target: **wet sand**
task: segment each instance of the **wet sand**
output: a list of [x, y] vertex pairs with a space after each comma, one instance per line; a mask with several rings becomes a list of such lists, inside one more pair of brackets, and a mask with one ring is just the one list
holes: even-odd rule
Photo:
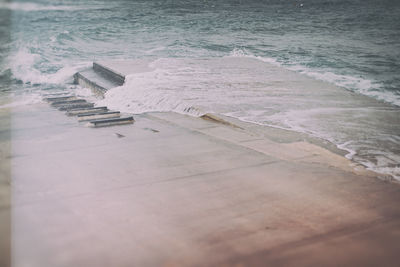
[[291, 132], [248, 124], [227, 118], [225, 123], [172, 113], [151, 113], [135, 116], [135, 125], [95, 129], [87, 128], [77, 122], [75, 118], [68, 117], [44, 104], [13, 108], [12, 117], [12, 257], [14, 266], [375, 266], [379, 265], [396, 266], [400, 247], [400, 186], [377, 179], [377, 175], [353, 164], [328, 144]]

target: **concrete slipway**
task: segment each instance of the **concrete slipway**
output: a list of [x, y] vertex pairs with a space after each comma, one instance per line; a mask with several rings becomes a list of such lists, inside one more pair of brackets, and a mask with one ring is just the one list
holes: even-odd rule
[[348, 160], [294, 133], [252, 125], [226, 118], [229, 124], [172, 113], [154, 113], [135, 116], [135, 125], [94, 129], [82, 127], [74, 118], [68, 117], [44, 104], [14, 108], [12, 112], [12, 254], [13, 266], [343, 266], [397, 266], [400, 245], [400, 186], [377, 179], [375, 174], [353, 165]]

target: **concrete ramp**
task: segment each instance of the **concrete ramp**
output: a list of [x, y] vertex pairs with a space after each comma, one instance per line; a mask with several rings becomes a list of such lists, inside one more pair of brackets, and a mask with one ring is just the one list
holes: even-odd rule
[[174, 113], [156, 113], [136, 115], [135, 127], [101, 128], [94, 130], [83, 127], [76, 127], [73, 119], [62, 114], [49, 105], [40, 104], [13, 108], [12, 142], [13, 237], [13, 266], [144, 266], [359, 266], [398, 266], [398, 256], [400, 249], [400, 189], [397, 185], [383, 182], [365, 173], [356, 173], [350, 168], [348, 160], [307, 142], [294, 133], [223, 119], [240, 127]]

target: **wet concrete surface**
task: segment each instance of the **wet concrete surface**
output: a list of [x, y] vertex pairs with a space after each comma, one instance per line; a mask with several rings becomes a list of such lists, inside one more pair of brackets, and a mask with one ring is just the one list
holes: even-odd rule
[[400, 185], [378, 180], [376, 175], [361, 168], [355, 169], [348, 160], [321, 147], [299, 140], [277, 142], [241, 125], [236, 127], [173, 113], [155, 113], [136, 116], [134, 125], [94, 129], [82, 127], [75, 120], [43, 104], [14, 108], [12, 128], [12, 257], [14, 266], [274, 266], [375, 266], [381, 263], [387, 266], [397, 266], [400, 247]]

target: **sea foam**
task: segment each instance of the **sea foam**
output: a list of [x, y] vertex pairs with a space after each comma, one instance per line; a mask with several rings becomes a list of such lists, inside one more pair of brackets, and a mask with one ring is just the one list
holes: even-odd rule
[[22, 11], [26, 12], [33, 11], [68, 11], [81, 10], [86, 8], [75, 6], [66, 6], [60, 5], [56, 6], [50, 5], [43, 5], [35, 3], [29, 2], [4, 2], [0, 3], [0, 9], [7, 9], [17, 11]]
[[67, 81], [72, 79], [73, 74], [82, 69], [89, 67], [91, 64], [91, 62], [83, 62], [75, 63], [70, 65], [66, 64], [60, 69], [53, 73], [45, 73], [38, 69], [36, 65], [40, 65], [42, 60], [41, 55], [31, 52], [27, 47], [23, 47], [16, 52], [7, 59], [9, 67], [11, 71], [14, 78], [23, 82], [23, 83], [36, 84], [61, 84]]
[[381, 85], [376, 81], [361, 77], [356, 77], [348, 75], [337, 74], [333, 72], [322, 69], [313, 69], [298, 63], [281, 62], [277, 59], [263, 56], [257, 56], [244, 49], [234, 48], [229, 54], [230, 57], [244, 57], [256, 59], [261, 61], [306, 75], [315, 79], [327, 82], [359, 93], [365, 95], [399, 106], [400, 106], [400, 95], [394, 93], [383, 89]]

